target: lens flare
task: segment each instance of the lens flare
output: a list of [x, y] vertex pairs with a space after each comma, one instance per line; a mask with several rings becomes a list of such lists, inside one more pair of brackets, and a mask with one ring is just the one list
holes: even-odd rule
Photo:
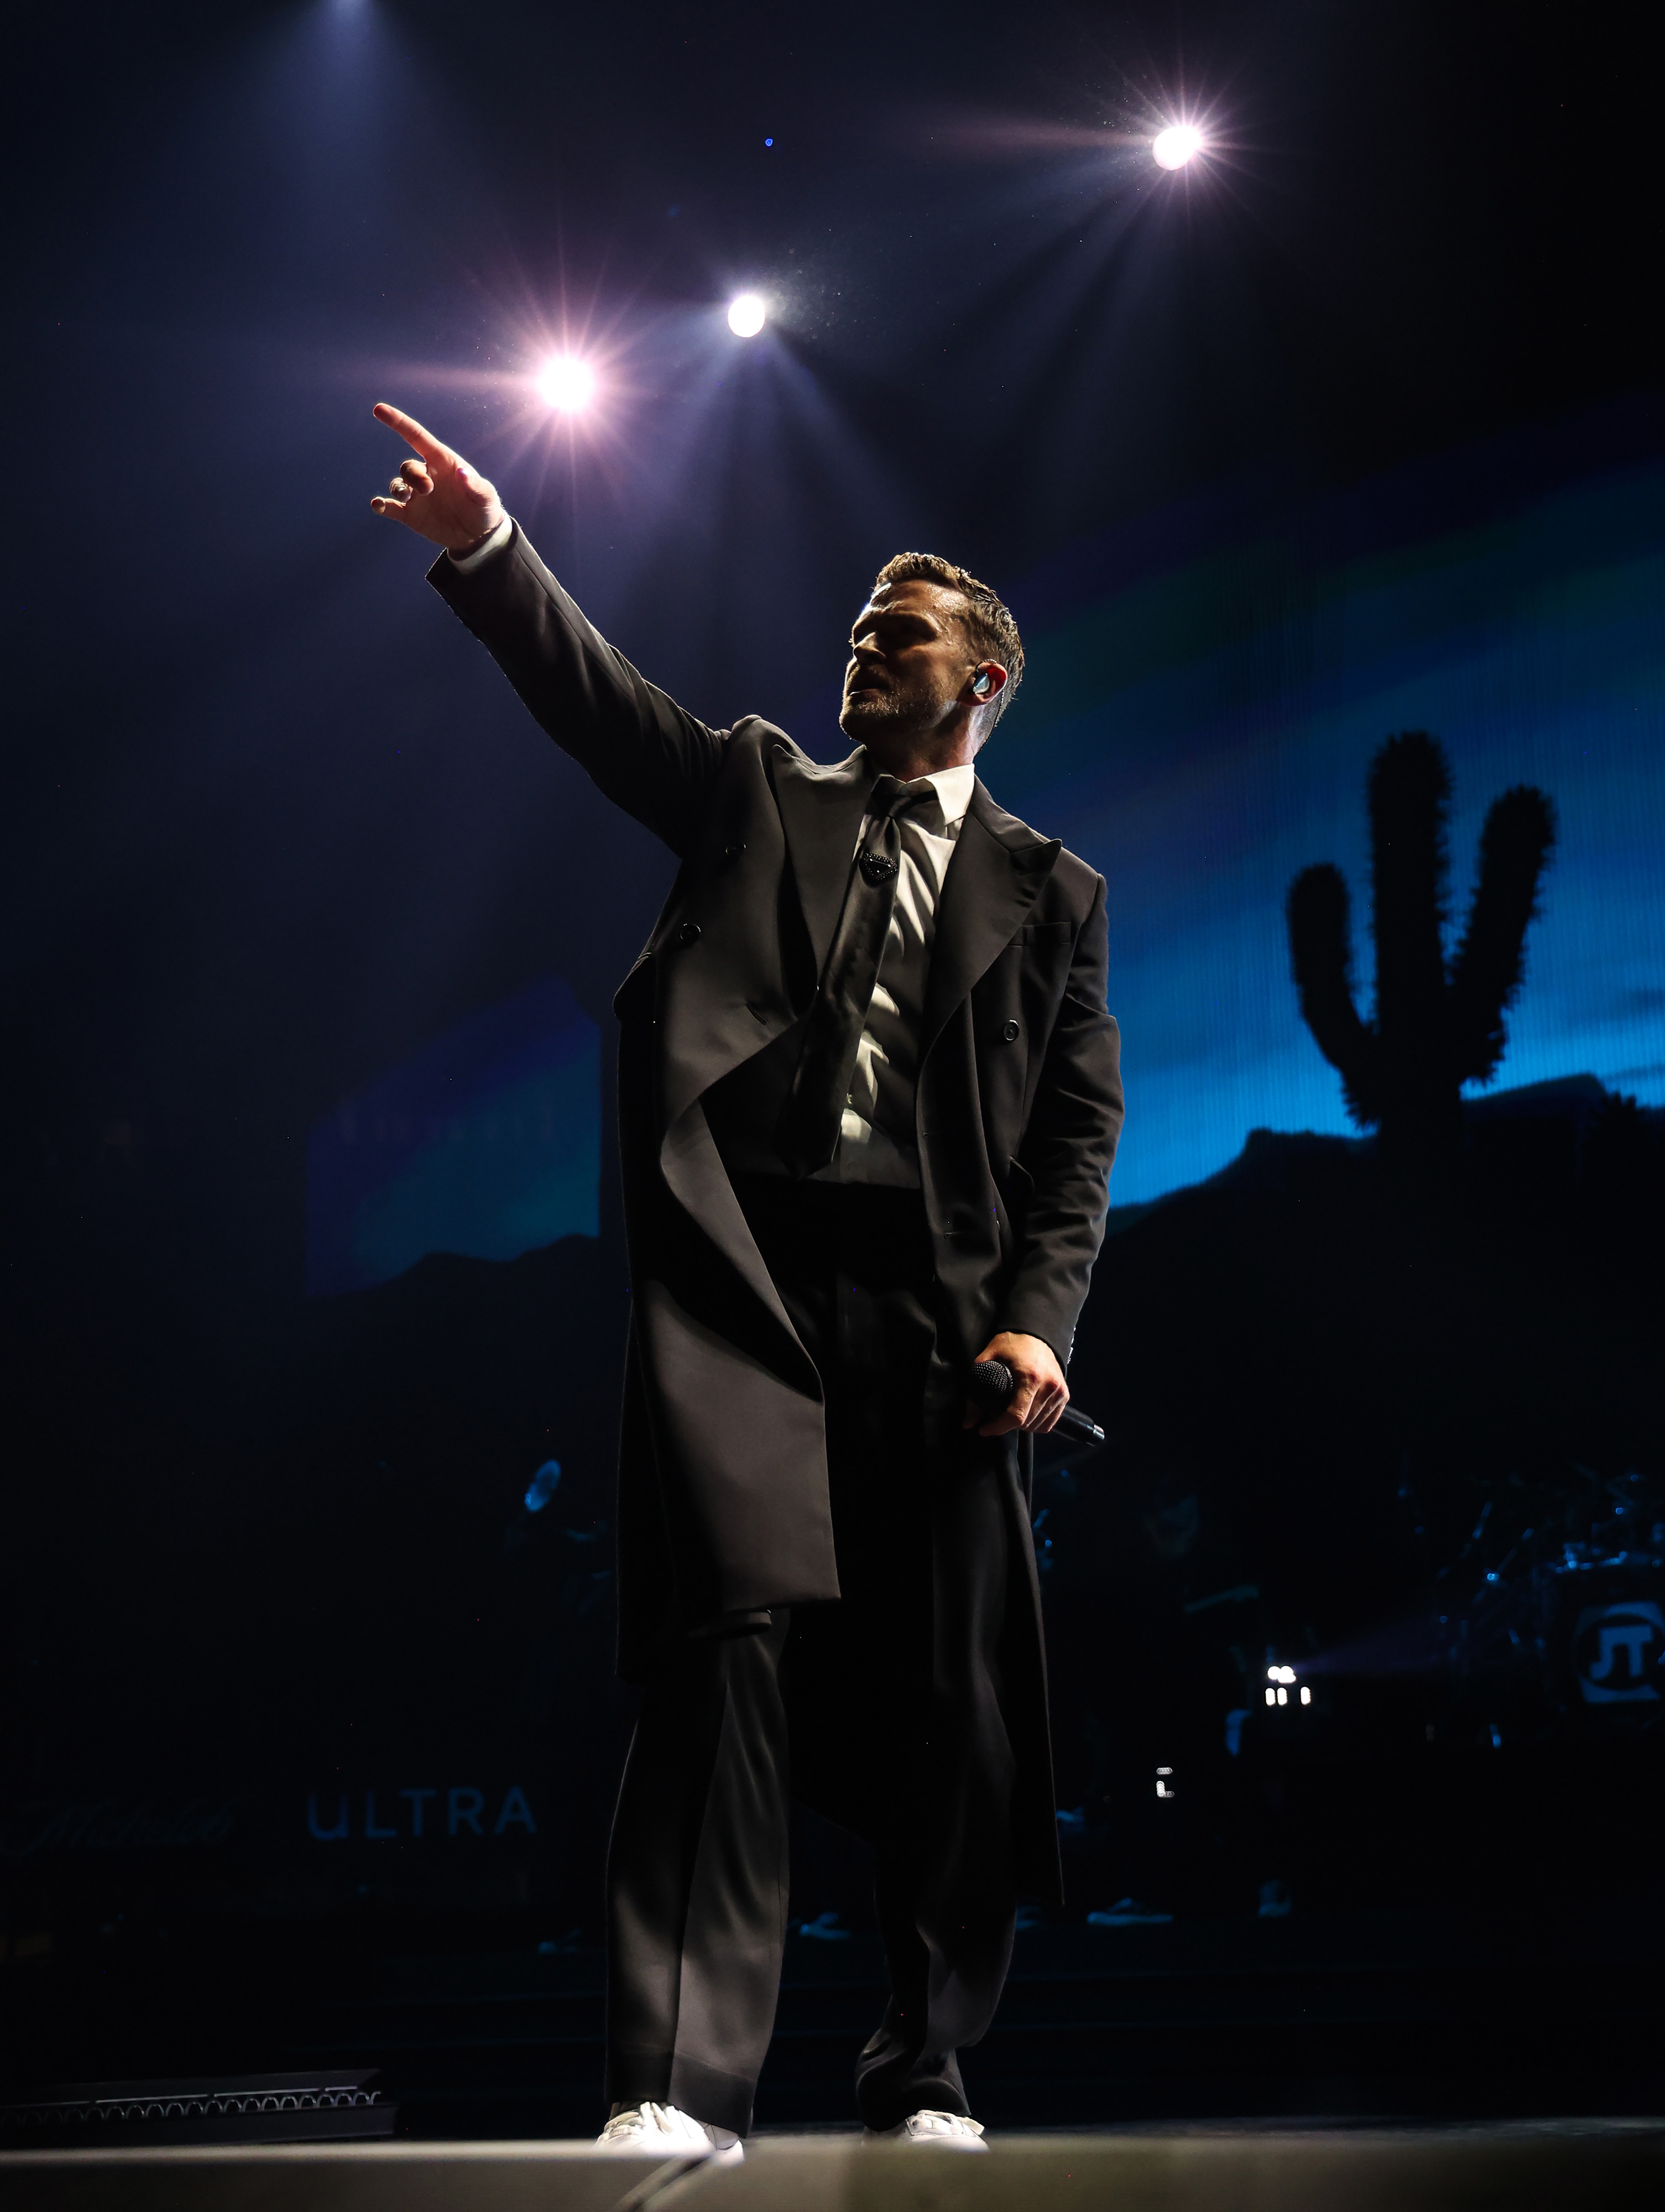
[[557, 356], [546, 362], [538, 374], [535, 385], [538, 397], [553, 410], [569, 414], [582, 412], [590, 404], [595, 393], [595, 376], [588, 364], [572, 356]]
[[1192, 125], [1175, 125], [1164, 129], [1152, 142], [1152, 154], [1158, 164], [1166, 169], [1176, 170], [1182, 167], [1201, 150], [1203, 143], [1201, 132]]
[[766, 317], [764, 301], [754, 294], [744, 294], [734, 299], [728, 310], [727, 319], [732, 332], [741, 337], [755, 336], [763, 329]]

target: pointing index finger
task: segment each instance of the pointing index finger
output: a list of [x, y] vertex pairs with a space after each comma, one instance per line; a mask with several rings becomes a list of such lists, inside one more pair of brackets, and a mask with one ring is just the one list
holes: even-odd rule
[[374, 417], [402, 436], [423, 459], [455, 465], [459, 458], [448, 447], [434, 436], [415, 418], [387, 403], [379, 403], [372, 409]]

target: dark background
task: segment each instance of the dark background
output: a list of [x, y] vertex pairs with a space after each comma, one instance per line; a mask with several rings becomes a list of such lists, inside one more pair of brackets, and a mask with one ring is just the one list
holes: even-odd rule
[[[623, 649], [714, 723], [761, 710], [824, 752], [843, 628], [876, 564], [902, 543], [936, 545], [996, 580], [1066, 570], [1071, 547], [1226, 483], [1316, 496], [1449, 448], [1578, 422], [1605, 465], [1660, 459], [1651, 61], [1631, 9], [1407, 5], [819, 11], [329, 5], [39, 11], [13, 37], [3, 994], [7, 1470], [0, 1540], [0, 1778], [10, 2075], [125, 2074], [346, 2049], [388, 2059], [454, 2124], [589, 2124], [599, 1851], [629, 1708], [609, 1680], [606, 1520], [625, 1273], [604, 1139], [601, 1231], [501, 1265], [445, 1256], [350, 1298], [305, 1299], [306, 1133], [341, 1097], [465, 1018], [556, 972], [599, 1026], [669, 879], [667, 858], [548, 749], [420, 581], [421, 550], [367, 511], [398, 453], [368, 409], [392, 398], [466, 449]], [[1097, 2061], [987, 2060], [989, 2106], [1022, 2117], [1391, 2100], [1645, 2102], [1637, 1983], [1662, 1955], [1657, 1731], [1590, 1726], [1571, 1678], [1568, 1545], [1610, 1596], [1659, 1588], [1625, 1530], [1665, 1513], [1656, 1367], [1658, 1136], [1597, 1089], [1472, 1124], [1474, 1174], [1412, 1232], [1346, 1145], [1244, 1157], [1235, 1182], [1120, 1224], [1084, 1334], [1075, 1387], [1111, 1419], [1114, 1467], [1043, 1476], [1071, 1905], [1013, 1996]], [[800, 2056], [773, 2109], [829, 2112], [868, 2003], [860, 1868], [836, 1836], [801, 1838], [799, 1909], [854, 1931], [796, 1945]], [[1316, 1660], [1392, 1629], [1389, 1661], [1327, 1676], [1307, 1739], [1275, 1739], [1256, 1711], [1266, 1656]], [[365, 1791], [478, 1790], [484, 1837], [363, 1838]], [[606, 404], [570, 438], [526, 406], [526, 369], [563, 342], [602, 360]], [[1481, 1992], [1534, 2043], [1454, 2078], [1432, 2033]], [[1179, 106], [1212, 125], [1208, 173], [1160, 178], [1147, 138]], [[491, 2060], [474, 2003], [537, 2012], [528, 2057]], [[1455, 1573], [1517, 1603], [1455, 1649]], [[751, 352], [728, 343], [720, 307], [743, 284], [776, 308]], [[1382, 2058], [1410, 2005], [1427, 2064], [1407, 2087]], [[558, 1515], [520, 1502], [545, 1455], [562, 1462]], [[1128, 1897], [1171, 1921], [1093, 1929], [1085, 1915]], [[511, 1784], [539, 1820], [489, 1833]], [[1322, 1986], [1357, 2032], [1315, 2037]], [[1220, 1717], [1249, 1703], [1253, 1724], [1228, 1756]]]

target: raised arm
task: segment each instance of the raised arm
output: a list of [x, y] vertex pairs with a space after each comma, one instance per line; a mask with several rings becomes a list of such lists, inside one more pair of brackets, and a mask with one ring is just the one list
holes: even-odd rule
[[405, 439], [414, 450], [372, 507], [444, 550], [428, 578], [469, 629], [483, 641], [544, 731], [583, 767], [605, 793], [684, 856], [697, 839], [704, 800], [726, 757], [726, 733], [710, 730], [649, 683], [595, 630], [505, 514], [495, 488], [414, 418], [384, 403], [374, 408], [375, 417]]

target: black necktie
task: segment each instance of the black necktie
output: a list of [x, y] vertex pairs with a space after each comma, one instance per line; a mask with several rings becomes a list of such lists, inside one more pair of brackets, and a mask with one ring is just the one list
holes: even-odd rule
[[835, 1152], [894, 906], [902, 851], [896, 813], [921, 795], [921, 788], [882, 775], [874, 786], [868, 803], [867, 819], [816, 999], [808, 1015], [798, 1066], [776, 1133], [777, 1149], [794, 1176], [808, 1176], [829, 1163]]

